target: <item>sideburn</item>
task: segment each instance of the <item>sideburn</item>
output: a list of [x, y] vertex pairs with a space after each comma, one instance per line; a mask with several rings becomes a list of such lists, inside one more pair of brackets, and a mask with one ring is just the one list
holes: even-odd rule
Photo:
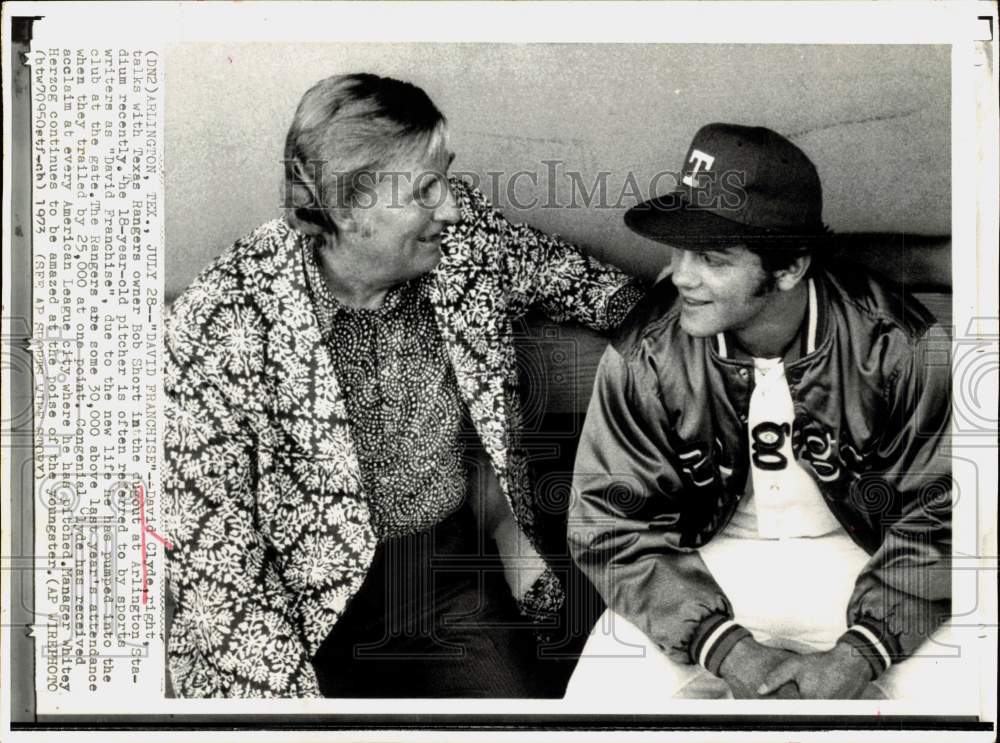
[[776, 289], [777, 282], [777, 278], [774, 273], [765, 271], [762, 278], [751, 294], [752, 297], [762, 297], [772, 292]]

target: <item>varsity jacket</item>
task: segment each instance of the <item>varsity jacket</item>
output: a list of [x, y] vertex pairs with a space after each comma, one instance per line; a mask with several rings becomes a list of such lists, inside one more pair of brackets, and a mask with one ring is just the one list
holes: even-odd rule
[[[732, 608], [698, 553], [728, 523], [746, 490], [749, 470], [748, 411], [754, 378], [752, 364], [726, 355], [725, 337], [695, 338], [682, 331], [676, 291], [668, 278], [659, 282], [635, 309], [601, 360], [577, 456], [568, 533], [573, 556], [613, 610], [631, 620], [675, 661], [702, 664], [716, 674], [741, 627], [734, 626]], [[870, 555], [845, 609], [848, 629], [842, 639], [863, 651], [876, 676], [911, 653], [950, 614], [951, 520], [951, 471], [946, 439], [950, 425], [950, 338], [924, 307], [898, 289], [860, 270], [839, 272], [822, 271], [815, 277], [816, 303], [815, 348], [784, 367], [794, 406], [792, 454], [815, 480], [825, 502], [852, 539]]]
[[[303, 254], [306, 238], [280, 219], [259, 227], [220, 256], [175, 303], [167, 324], [165, 464], [162, 483], [173, 549], [167, 553], [168, 582], [177, 607], [168, 642], [169, 665], [176, 692], [182, 696], [317, 696], [319, 692], [311, 659], [364, 580], [376, 547], [341, 389], [309, 295]], [[568, 243], [505, 219], [472, 187], [452, 181], [462, 220], [444, 231], [441, 263], [434, 269], [430, 298], [461, 396], [500, 487], [487, 489], [528, 540], [516, 564], [539, 560], [527, 456], [520, 439], [521, 414], [512, 322], [534, 307], [556, 320], [575, 320], [602, 331], [619, 323], [642, 293], [622, 272], [586, 257]], [[547, 568], [518, 600], [527, 615], [545, 615], [560, 608], [564, 589]]]

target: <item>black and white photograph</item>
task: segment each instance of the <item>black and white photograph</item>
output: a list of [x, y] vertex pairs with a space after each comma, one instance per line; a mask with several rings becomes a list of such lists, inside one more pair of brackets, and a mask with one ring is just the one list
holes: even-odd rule
[[820, 2], [792, 13], [791, 4], [319, 3], [277, 20], [278, 6], [162, 5], [136, 38], [65, 45], [73, 24], [42, 13], [4, 13], [16, 58], [4, 58], [5, 110], [12, 79], [14, 112], [5, 118], [6, 245], [4, 293], [5, 451], [13, 466], [4, 487], [5, 631], [11, 634], [10, 729], [24, 739], [73, 726], [217, 732], [405, 736], [412, 732], [658, 735], [880, 736], [995, 738], [997, 338], [995, 13], [974, 2], [914, 9], [941, 13], [937, 31], [879, 24], [899, 14], [855, 3], [841, 25]]

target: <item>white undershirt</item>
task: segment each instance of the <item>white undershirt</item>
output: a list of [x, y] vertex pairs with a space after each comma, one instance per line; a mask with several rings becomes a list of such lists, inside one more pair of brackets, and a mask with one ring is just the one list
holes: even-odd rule
[[825, 502], [814, 479], [795, 459], [791, 445], [791, 435], [794, 424], [794, 408], [782, 361], [778, 359], [760, 359], [754, 358], [754, 387], [750, 401], [747, 425], [750, 453], [751, 491], [741, 503], [740, 509], [751, 509], [756, 516], [757, 532], [760, 538], [815, 537], [825, 535], [840, 529], [840, 524]]
[[[750, 469], [746, 492], [727, 530], [731, 536], [772, 539], [822, 536], [843, 528], [826, 504], [813, 477], [797, 462], [792, 451], [791, 440], [794, 424], [794, 408], [785, 373], [784, 362], [779, 358], [754, 358], [754, 385], [749, 405], [747, 425]], [[814, 282], [809, 278], [808, 287], [806, 354], [811, 353], [816, 347], [818, 301]], [[720, 334], [718, 340], [720, 355], [727, 354], [724, 335]]]

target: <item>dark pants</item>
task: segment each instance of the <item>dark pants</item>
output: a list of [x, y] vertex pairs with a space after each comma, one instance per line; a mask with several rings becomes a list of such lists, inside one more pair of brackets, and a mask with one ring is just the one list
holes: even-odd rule
[[430, 530], [381, 543], [363, 585], [312, 660], [322, 692], [326, 697], [385, 697], [408, 698], [449, 697], [539, 697], [531, 669], [535, 648], [530, 623], [521, 617], [504, 578], [501, 564], [492, 541], [483, 538], [467, 505]]

